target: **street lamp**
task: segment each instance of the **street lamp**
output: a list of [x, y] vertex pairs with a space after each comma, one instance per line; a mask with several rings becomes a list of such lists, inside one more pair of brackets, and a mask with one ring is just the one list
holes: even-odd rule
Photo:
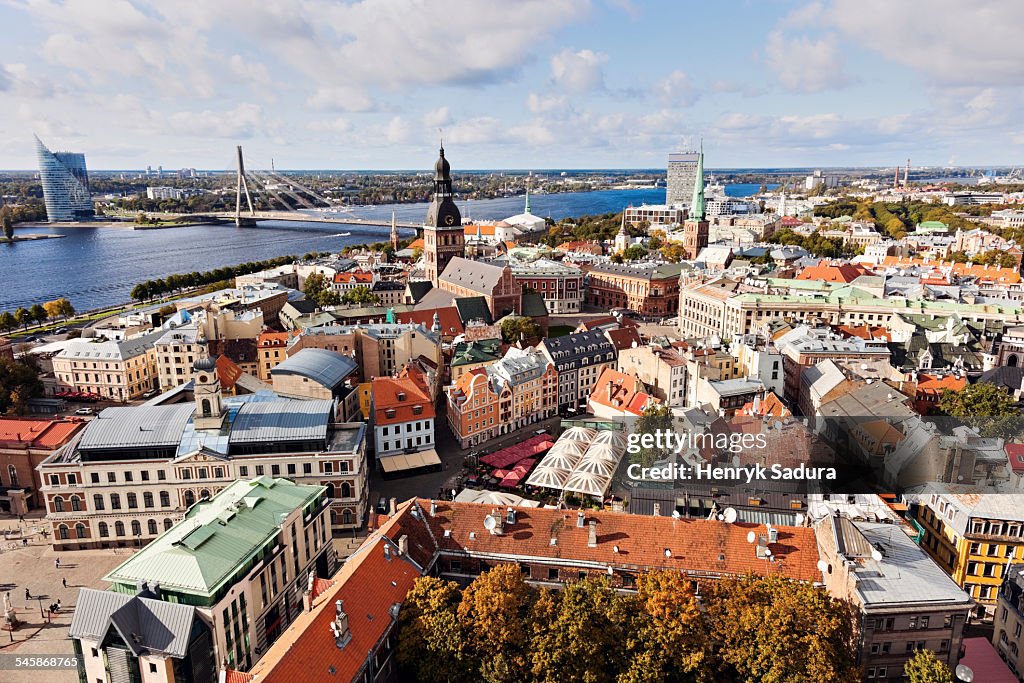
[[40, 611], [41, 618], [45, 618], [41, 602], [42, 597], [37, 595], [37, 599]]

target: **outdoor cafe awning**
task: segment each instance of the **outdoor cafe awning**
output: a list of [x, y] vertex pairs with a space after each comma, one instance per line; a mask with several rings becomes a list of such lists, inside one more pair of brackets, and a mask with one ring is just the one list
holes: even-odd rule
[[384, 456], [380, 457], [380, 463], [381, 467], [386, 474], [432, 466], [441, 464], [441, 461], [435, 449], [430, 449], [409, 454], [399, 454]]

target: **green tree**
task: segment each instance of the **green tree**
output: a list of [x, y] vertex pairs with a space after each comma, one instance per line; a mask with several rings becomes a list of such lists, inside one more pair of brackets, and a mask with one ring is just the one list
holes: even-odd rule
[[458, 617], [459, 593], [457, 584], [429, 576], [419, 578], [406, 596], [398, 619], [399, 633], [396, 661], [408, 678], [423, 683], [469, 683], [478, 679], [473, 673], [479, 670], [479, 662], [475, 661], [468, 652], [467, 635]]
[[627, 248], [623, 254], [623, 260], [633, 261], [638, 260], [646, 256], [648, 252], [643, 246], [636, 244]]
[[315, 303], [319, 308], [327, 305], [322, 302], [327, 299], [327, 295], [331, 290], [326, 277], [320, 273], [313, 273], [305, 279], [303, 290], [307, 298]]
[[795, 582], [779, 575], [765, 577], [748, 577], [736, 579], [724, 579], [707, 585], [706, 611], [705, 618], [716, 649], [715, 654], [723, 666], [734, 671], [734, 680], [767, 683], [787, 683], [791, 681], [829, 681], [833, 683], [854, 683], [860, 680], [860, 668], [855, 664], [854, 612], [849, 604], [832, 598], [827, 592], [809, 584]]
[[418, 247], [413, 248], [412, 252], [411, 257], [412, 262], [415, 263], [419, 261], [423, 254], [423, 248], [416, 246]]
[[149, 282], [136, 284], [130, 292], [131, 298], [141, 303], [150, 298], [150, 293], [148, 283]]
[[68, 298], [61, 298], [57, 300], [59, 307], [59, 314], [66, 320], [76, 314], [76, 310]]
[[31, 306], [29, 310], [33, 320], [34, 321], [40, 324], [46, 322], [49, 316], [44, 306], [37, 303]]
[[953, 675], [949, 668], [940, 661], [931, 650], [918, 650], [904, 667], [904, 675], [908, 677], [909, 683], [954, 683]]
[[18, 324], [26, 329], [30, 323], [35, 319], [28, 309], [20, 307], [13, 313]]
[[[659, 432], [673, 431], [673, 423], [671, 410], [667, 405], [659, 404], [650, 404], [643, 409], [642, 414], [637, 420], [633, 432], [637, 434], [655, 434]], [[642, 447], [638, 453], [631, 454], [631, 462], [640, 463], [642, 467], [651, 467], [658, 460], [668, 455], [669, 451], [652, 447]]]
[[958, 418], [979, 431], [985, 437], [1009, 437], [1013, 435], [1019, 413], [1011, 396], [995, 385], [984, 382], [969, 384], [959, 391], [947, 390], [941, 395], [938, 406], [941, 414]]
[[0, 207], [0, 228], [2, 228], [3, 234], [7, 241], [12, 241], [14, 236], [13, 215], [10, 207], [6, 206]]
[[14, 315], [7, 311], [0, 313], [0, 330], [8, 332], [16, 328], [18, 323]]
[[540, 683], [613, 683], [626, 657], [626, 644], [631, 620], [631, 613], [635, 613], [637, 601], [634, 596], [624, 596], [613, 589], [605, 577], [580, 580], [567, 584], [561, 592], [544, 591], [535, 604], [533, 620], [535, 624], [531, 650], [533, 681]]
[[668, 243], [661, 247], [660, 250], [661, 255], [668, 261], [674, 263], [678, 263], [684, 260], [686, 256], [686, 251], [682, 244], [674, 243]]
[[379, 303], [380, 299], [378, 295], [374, 294], [370, 288], [365, 286], [357, 286], [345, 292], [340, 298], [340, 303], [359, 305], [373, 305]]
[[38, 371], [32, 365], [6, 358], [0, 358], [0, 414], [21, 414], [27, 400], [43, 395], [43, 386], [38, 376]]
[[513, 344], [521, 340], [525, 344], [532, 344], [537, 342], [541, 338], [542, 332], [540, 327], [533, 318], [521, 316], [508, 316], [501, 323], [501, 330], [504, 343]]

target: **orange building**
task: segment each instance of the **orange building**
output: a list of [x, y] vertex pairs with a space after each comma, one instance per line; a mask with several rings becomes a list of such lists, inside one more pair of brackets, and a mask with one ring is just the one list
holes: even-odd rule
[[958, 391], [966, 387], [967, 383], [966, 377], [957, 377], [953, 375], [931, 375], [922, 373], [918, 375], [913, 407], [916, 412], [924, 416], [936, 414], [938, 410], [938, 403], [943, 393], [948, 390], [953, 391]]
[[821, 261], [817, 265], [805, 268], [796, 276], [796, 280], [815, 280], [819, 281], [849, 283], [861, 276], [872, 274], [861, 266], [847, 263]]
[[940, 281], [947, 280], [944, 276], [947, 272], [960, 278], [975, 278], [982, 283], [1008, 285], [1022, 282], [1020, 272], [1013, 268], [1002, 268], [994, 266], [920, 259], [891, 256], [886, 256], [881, 265], [885, 267], [899, 268], [904, 267], [918, 267], [924, 269], [931, 269], [935, 272], [930, 278]]

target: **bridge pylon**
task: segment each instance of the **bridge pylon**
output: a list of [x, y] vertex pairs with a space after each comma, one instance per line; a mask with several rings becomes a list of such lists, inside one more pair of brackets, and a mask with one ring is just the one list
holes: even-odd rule
[[[251, 227], [256, 225], [255, 212], [246, 179], [244, 165], [242, 149], [241, 145], [236, 145], [237, 157], [237, 177], [236, 200], [235, 222], [237, 227]], [[241, 204], [243, 189], [248, 206], [250, 216], [243, 218], [241, 214]]]

